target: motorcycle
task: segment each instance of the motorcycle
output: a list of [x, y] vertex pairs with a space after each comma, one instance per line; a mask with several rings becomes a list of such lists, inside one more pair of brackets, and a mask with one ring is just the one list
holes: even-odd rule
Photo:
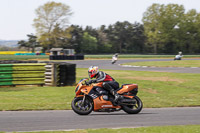
[[182, 56], [180, 55], [176, 55], [174, 59], [175, 60], [181, 60], [182, 58]]
[[122, 110], [129, 114], [135, 114], [139, 113], [142, 109], [143, 108], [143, 104], [139, 97], [137, 95], [136, 97], [138, 90], [138, 85], [136, 84], [125, 84], [121, 86], [122, 87], [116, 90], [119, 95], [120, 95], [120, 99], [116, 103], [114, 100], [114, 96], [109, 93], [103, 89], [102, 88], [102, 82], [97, 83], [93, 83], [89, 85], [87, 81], [90, 79], [86, 78], [85, 78], [80, 80], [75, 89], [76, 96], [75, 97], [72, 101], [71, 106], [74, 112], [80, 115], [87, 115], [91, 113], [92, 111], [99, 112], [111, 112], [118, 111]]
[[114, 54], [116, 55], [113, 55], [111, 63], [113, 64], [116, 63], [117, 59], [118, 61], [118, 54]]

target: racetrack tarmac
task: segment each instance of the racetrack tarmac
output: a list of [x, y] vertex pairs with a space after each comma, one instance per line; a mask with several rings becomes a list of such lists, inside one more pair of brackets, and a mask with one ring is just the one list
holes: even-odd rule
[[[75, 63], [77, 66], [77, 68], [89, 68], [89, 66], [94, 65], [99, 66], [99, 69], [104, 69], [121, 70], [126, 70], [143, 71], [149, 71], [162, 72], [166, 72], [183, 73], [200, 73], [200, 68], [192, 67], [187, 68], [177, 67], [143, 67], [145, 66], [137, 67], [125, 67], [119, 64], [121, 64], [129, 62], [136, 62], [153, 61], [169, 61], [173, 59], [120, 59], [122, 60], [118, 60], [115, 64], [111, 64], [111, 60], [85, 60], [69, 61], [69, 63]], [[184, 59], [187, 60], [200, 60], [200, 59]]]
[[85, 116], [81, 116], [76, 114], [71, 110], [46, 111], [4, 111], [0, 112], [0, 131], [12, 132], [13, 131], [33, 131], [56, 130], [68, 130], [77, 129], [100, 128], [119, 128], [128, 127], [132, 128], [134, 127], [153, 126], [176, 125], [200, 125], [200, 107], [183, 107], [181, 108], [145, 108], [138, 114], [131, 115], [124, 112], [123, 111], [107, 113], [103, 112], [93, 112], [89, 115]]

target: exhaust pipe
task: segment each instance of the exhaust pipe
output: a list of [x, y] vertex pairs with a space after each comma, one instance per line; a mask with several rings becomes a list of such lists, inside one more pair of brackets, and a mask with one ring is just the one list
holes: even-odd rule
[[132, 99], [123, 99], [119, 102], [123, 103], [127, 103], [136, 104], [136, 100]]

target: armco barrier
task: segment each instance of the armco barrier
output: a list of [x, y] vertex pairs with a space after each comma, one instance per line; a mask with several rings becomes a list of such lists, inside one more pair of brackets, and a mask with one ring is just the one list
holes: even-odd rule
[[55, 86], [59, 86], [74, 85], [76, 81], [76, 64], [64, 63], [44, 62], [46, 63], [27, 63], [7, 64], [0, 64], [0, 86], [11, 85], [42, 85]]

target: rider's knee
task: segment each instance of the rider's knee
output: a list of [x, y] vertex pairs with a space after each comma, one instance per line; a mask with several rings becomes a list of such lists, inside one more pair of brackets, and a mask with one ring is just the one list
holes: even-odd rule
[[102, 86], [105, 88], [108, 88], [109, 86], [110, 85], [106, 82], [103, 82]]

